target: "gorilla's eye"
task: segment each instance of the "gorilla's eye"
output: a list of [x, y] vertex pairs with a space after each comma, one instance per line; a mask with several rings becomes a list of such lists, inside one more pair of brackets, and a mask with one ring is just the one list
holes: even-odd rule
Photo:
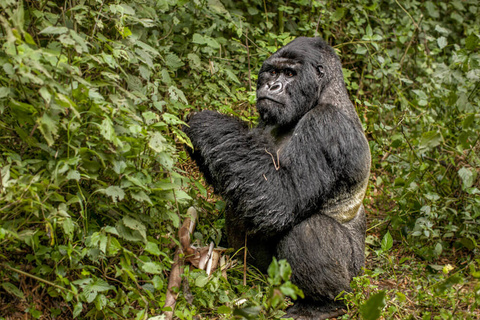
[[275, 70], [271, 70], [270, 73], [272, 75], [276, 75], [276, 71]]
[[296, 74], [291, 70], [286, 70], [285, 75], [288, 77], [292, 77]]

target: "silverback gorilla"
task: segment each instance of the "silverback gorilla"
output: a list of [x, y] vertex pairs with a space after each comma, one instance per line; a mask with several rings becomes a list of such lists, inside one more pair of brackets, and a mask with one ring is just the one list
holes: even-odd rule
[[349, 291], [352, 278], [360, 273], [363, 266], [366, 225], [364, 208], [362, 203], [367, 186], [370, 168], [370, 151], [360, 121], [350, 100], [343, 79], [341, 63], [334, 50], [321, 39], [300, 37], [280, 49], [264, 62], [259, 73], [257, 87], [257, 107], [260, 117], [258, 126], [252, 129], [238, 119], [211, 111], [204, 111], [191, 115], [185, 130], [195, 149], [189, 151], [207, 180], [227, 202], [226, 219], [227, 237], [230, 245], [237, 249], [244, 246], [246, 234], [250, 263], [265, 271], [274, 257], [287, 260], [292, 268], [292, 282], [304, 291], [305, 297], [288, 310], [288, 316], [300, 319], [324, 319], [344, 313], [342, 305], [334, 299], [342, 291]]

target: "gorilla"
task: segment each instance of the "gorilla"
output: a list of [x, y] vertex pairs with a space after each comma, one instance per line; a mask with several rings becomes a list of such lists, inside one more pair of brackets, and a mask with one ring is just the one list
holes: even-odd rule
[[212, 111], [202, 111], [191, 115], [184, 130], [195, 148], [189, 152], [208, 182], [226, 201], [226, 226], [229, 245], [237, 249], [242, 248], [246, 240], [250, 263], [264, 271], [268, 268], [273, 256], [289, 261], [292, 269], [292, 282], [303, 290], [305, 297], [287, 310], [287, 316], [299, 319], [325, 319], [343, 314], [345, 305], [334, 298], [343, 291], [349, 291], [352, 278], [360, 274], [364, 263], [366, 223], [363, 201], [369, 177], [371, 157], [368, 143], [358, 116], [348, 96], [343, 78], [341, 62], [331, 47], [319, 38], [299, 37], [280, 49], [264, 62], [258, 74], [256, 107], [260, 117], [258, 125], [253, 129], [238, 119]]

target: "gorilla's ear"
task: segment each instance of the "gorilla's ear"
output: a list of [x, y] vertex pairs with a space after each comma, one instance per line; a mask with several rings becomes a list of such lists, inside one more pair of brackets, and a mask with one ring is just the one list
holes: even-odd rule
[[325, 74], [325, 71], [323, 65], [317, 65], [317, 67], [316, 68], [321, 79]]

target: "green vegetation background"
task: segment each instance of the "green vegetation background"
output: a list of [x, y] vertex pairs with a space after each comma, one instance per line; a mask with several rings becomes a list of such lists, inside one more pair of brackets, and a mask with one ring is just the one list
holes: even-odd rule
[[[345, 82], [365, 128], [373, 156], [371, 181], [365, 201], [369, 217], [367, 268], [365, 275], [353, 281], [354, 293], [346, 294], [350, 313], [342, 319], [479, 319], [480, 291], [479, 281], [480, 185], [480, 3], [476, 0], [435, 1], [397, 0], [320, 1], [214, 0], [50, 0], [0, 0], [0, 319], [72, 319], [164, 319], [162, 311], [177, 238], [177, 231], [187, 207], [193, 204], [201, 211], [194, 237], [199, 245], [222, 242], [222, 200], [214, 198], [181, 147], [187, 140], [179, 129], [185, 115], [192, 110], [212, 109], [238, 116], [254, 125], [257, 116], [254, 109], [256, 75], [263, 60], [296, 36], [321, 36], [335, 48], [343, 61]], [[242, 257], [227, 270], [228, 282], [217, 272], [210, 277], [200, 270], [186, 270], [185, 285], [180, 288], [175, 317], [181, 319], [279, 318], [284, 308], [283, 297], [295, 295], [288, 283], [288, 265], [276, 264], [268, 277], [249, 269], [246, 288], [243, 284]]]

